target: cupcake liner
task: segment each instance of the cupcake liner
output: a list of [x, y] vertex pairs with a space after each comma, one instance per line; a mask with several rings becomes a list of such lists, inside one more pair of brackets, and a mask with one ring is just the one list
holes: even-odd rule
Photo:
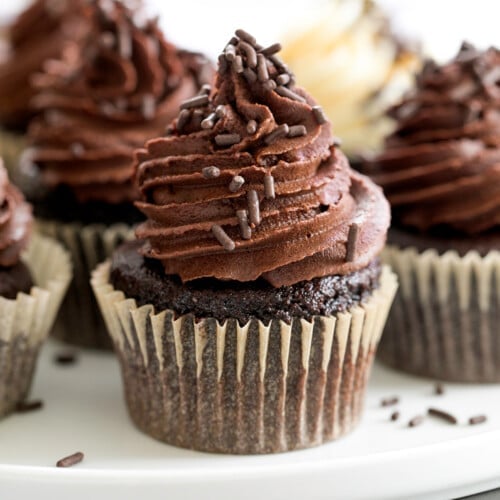
[[400, 291], [395, 300], [379, 350], [380, 359], [394, 368], [419, 375], [450, 381], [465, 382], [500, 382], [500, 252], [492, 251], [483, 257], [474, 250], [461, 257], [456, 251], [448, 251], [440, 256], [436, 250], [430, 249], [420, 253], [413, 247], [402, 249], [390, 245], [384, 252], [383, 258], [397, 273], [401, 284]]
[[309, 447], [337, 438], [351, 430], [359, 419], [362, 410], [365, 388], [374, 355], [397, 285], [396, 276], [384, 266], [380, 286], [364, 304], [330, 317], [315, 317], [312, 321], [296, 318], [289, 324], [275, 319], [266, 324], [255, 319], [241, 326], [234, 318], [221, 323], [211, 317], [195, 321], [193, 315], [176, 316], [172, 310], [155, 313], [153, 305], [137, 306], [135, 300], [127, 298], [109, 284], [110, 263], [106, 262], [95, 270], [92, 277], [92, 285], [120, 360], [128, 409], [136, 426], [152, 437], [173, 445], [205, 451], [240, 454], [269, 453]]
[[35, 284], [29, 294], [19, 293], [15, 299], [0, 298], [0, 417], [12, 412], [18, 403], [25, 398], [30, 387], [39, 349], [51, 328], [71, 278], [71, 265], [68, 253], [58, 244], [50, 239], [35, 235], [23, 258], [30, 269]]
[[84, 225], [76, 223], [63, 223], [52, 220], [37, 219], [36, 224], [37, 229], [40, 233], [53, 237], [64, 245], [68, 250], [73, 261], [74, 275], [68, 291], [52, 332], [53, 336], [65, 342], [72, 344], [90, 348], [111, 349], [112, 345], [107, 332], [89, 283], [91, 271], [101, 262], [110, 256], [114, 249], [127, 239], [133, 237], [133, 228], [124, 224], [118, 224], [107, 226], [98, 224]]
[[15, 171], [17, 169], [22, 152], [26, 149], [26, 138], [25, 134], [10, 131], [0, 126], [0, 157], [2, 157], [10, 178], [16, 178]]

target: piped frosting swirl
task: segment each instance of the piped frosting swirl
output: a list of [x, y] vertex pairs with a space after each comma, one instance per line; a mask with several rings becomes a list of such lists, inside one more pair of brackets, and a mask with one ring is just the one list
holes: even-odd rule
[[4, 53], [0, 61], [0, 122], [5, 125], [21, 129], [27, 126], [28, 122], [34, 111], [30, 103], [36, 91], [31, 84], [31, 79], [34, 74], [42, 70], [45, 61], [59, 56], [66, 42], [70, 40], [76, 41], [82, 38], [88, 29], [83, 0], [35, 0], [26, 10], [21, 13], [8, 30]]
[[393, 208], [394, 217], [400, 224], [424, 231], [445, 229], [468, 234], [477, 234], [500, 227], [500, 52], [495, 48], [479, 51], [465, 42], [457, 56], [443, 67], [429, 61], [418, 78], [416, 87], [390, 113], [398, 122], [397, 130], [387, 138], [385, 152], [365, 164], [365, 171], [383, 188]]
[[41, 170], [43, 183], [49, 187], [68, 186], [80, 202], [94, 200], [112, 203], [120, 203], [137, 199], [137, 191], [132, 181], [133, 167], [133, 151], [148, 139], [163, 133], [167, 124], [176, 115], [180, 102], [196, 93], [202, 84], [211, 78], [213, 71], [210, 64], [203, 56], [179, 50], [165, 40], [154, 19], [139, 23], [135, 12], [119, 1], [107, 2], [96, 0], [89, 7], [92, 11], [90, 33], [83, 44], [68, 46], [61, 60], [55, 60], [46, 65], [46, 71], [38, 76], [35, 83], [40, 91], [35, 100], [36, 108], [44, 113], [33, 121], [29, 131], [32, 147], [30, 158]]
[[383, 247], [389, 222], [389, 207], [380, 189], [365, 177], [351, 170], [345, 157], [338, 148], [323, 112], [306, 92], [295, 85], [293, 76], [276, 54], [280, 49], [279, 43], [263, 48], [246, 32], [238, 30], [219, 58], [219, 67], [215, 87], [210, 94], [203, 93], [183, 103], [178, 117], [173, 123], [167, 136], [149, 141], [144, 149], [137, 153], [137, 180], [144, 200], [136, 204], [149, 219], [137, 229], [137, 237], [147, 239], [143, 251], [147, 256], [161, 260], [167, 274], [178, 274], [184, 282], [205, 276], [224, 280], [250, 281], [262, 277], [275, 286], [287, 285], [320, 276], [349, 273], [368, 265]]
[[23, 195], [14, 185], [10, 183], [2, 161], [0, 159], [0, 267], [11, 267], [18, 263], [22, 251], [26, 246], [30, 238], [32, 227], [32, 214], [31, 207], [24, 199]]

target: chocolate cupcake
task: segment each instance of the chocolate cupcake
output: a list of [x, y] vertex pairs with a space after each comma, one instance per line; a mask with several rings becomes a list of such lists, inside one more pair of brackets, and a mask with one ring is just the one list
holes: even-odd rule
[[25, 201], [20, 191], [9, 183], [6, 170], [0, 161], [0, 371], [0, 418], [15, 410], [17, 404], [23, 401], [29, 390], [39, 350], [51, 327], [71, 277], [71, 269], [69, 257], [59, 244], [45, 237], [36, 236], [30, 240], [32, 225], [32, 216], [31, 207]]
[[31, 102], [35, 94], [31, 81], [33, 75], [41, 70], [47, 61], [59, 56], [68, 40], [78, 41], [83, 37], [88, 27], [86, 19], [83, 0], [35, 0], [27, 9], [22, 12], [6, 30], [6, 36], [2, 46], [2, 53], [0, 57], [0, 153], [9, 171], [13, 173], [24, 147], [26, 130], [30, 119], [35, 113]]
[[500, 382], [500, 148], [500, 53], [496, 48], [480, 51], [465, 43], [456, 57], [442, 67], [428, 61], [417, 80], [416, 87], [390, 113], [397, 121], [397, 130], [387, 138], [385, 151], [365, 165], [365, 169], [384, 189], [393, 209], [394, 228], [389, 232], [389, 245], [385, 253], [387, 261], [398, 272], [401, 283], [401, 292], [396, 299], [380, 349], [380, 359], [395, 368], [420, 375], [452, 381], [475, 382]]
[[90, 271], [127, 237], [133, 224], [143, 218], [132, 203], [139, 196], [133, 182], [133, 151], [147, 140], [161, 134], [178, 110], [180, 102], [197, 94], [213, 74], [212, 66], [203, 56], [179, 50], [165, 40], [155, 21], [138, 22], [137, 13], [120, 2], [95, 1], [91, 5], [90, 33], [83, 43], [68, 46], [63, 58], [46, 66], [44, 73], [36, 76], [35, 85], [39, 92], [33, 102], [40, 113], [32, 122], [29, 129], [30, 148], [23, 157], [21, 168], [24, 189], [34, 206], [40, 231], [56, 238], [65, 244], [72, 254], [75, 267], [75, 278], [66, 299], [56, 333], [62, 340], [90, 347], [111, 347], [89, 285]]
[[334, 125], [335, 134], [341, 138], [343, 151], [358, 163], [361, 154], [378, 152], [382, 149], [384, 137], [393, 130], [393, 121], [384, 115], [388, 107], [396, 103], [411, 86], [416, 72], [421, 67], [421, 57], [416, 46], [394, 31], [389, 18], [380, 6], [372, 0], [331, 0], [322, 7], [317, 9], [310, 19], [301, 19], [301, 24], [292, 30], [282, 56], [303, 84], [317, 99]]
[[381, 331], [396, 287], [394, 275], [380, 265], [377, 256], [384, 244], [389, 220], [389, 207], [378, 187], [351, 169], [333, 140], [328, 122], [314, 100], [294, 82], [293, 76], [278, 57], [279, 43], [264, 49], [247, 33], [239, 29], [221, 54], [214, 91], [185, 101], [167, 136], [151, 140], [137, 155], [137, 180], [143, 200], [136, 205], [149, 218], [137, 230], [138, 242], [130, 243], [116, 251], [111, 262], [104, 263], [94, 272], [92, 283], [121, 363], [127, 403], [133, 422], [147, 434], [168, 443], [193, 449], [226, 453], [268, 453], [315, 446], [351, 431], [360, 418], [366, 381]]

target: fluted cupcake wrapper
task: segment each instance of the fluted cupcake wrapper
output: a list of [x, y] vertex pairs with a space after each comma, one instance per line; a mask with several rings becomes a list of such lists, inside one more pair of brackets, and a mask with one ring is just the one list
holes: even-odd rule
[[500, 252], [492, 251], [483, 257], [473, 250], [462, 257], [455, 251], [449, 251], [441, 255], [431, 249], [420, 253], [414, 248], [401, 249], [390, 245], [384, 252], [383, 259], [397, 272], [400, 282], [400, 291], [396, 297], [379, 351], [380, 359], [394, 368], [419, 375], [450, 381], [465, 382], [500, 382]]
[[19, 293], [15, 299], [0, 298], [0, 417], [12, 412], [18, 403], [24, 399], [29, 391], [39, 349], [49, 332], [52, 326], [71, 278], [71, 264], [69, 255], [60, 245], [51, 239], [35, 235], [23, 257], [30, 270], [35, 284], [29, 294]]
[[397, 287], [396, 276], [384, 267], [380, 286], [364, 304], [330, 317], [316, 317], [311, 321], [296, 319], [290, 324], [274, 319], [268, 325], [254, 319], [241, 326], [234, 318], [221, 323], [211, 317], [195, 321], [192, 315], [176, 317], [172, 310], [155, 313], [153, 305], [137, 306], [135, 300], [127, 298], [109, 284], [110, 263], [104, 263], [93, 272], [92, 285], [120, 360], [128, 408], [133, 421], [141, 430], [155, 438], [173, 445], [205, 451], [241, 454], [278, 452], [314, 446], [341, 436], [353, 428], [361, 414], [366, 383], [378, 341]]
[[10, 131], [0, 126], [0, 156], [3, 160], [6, 167], [11, 178], [16, 178], [15, 172], [18, 166], [21, 155], [25, 149], [27, 144], [25, 134]]
[[131, 225], [119, 224], [108, 226], [98, 224], [84, 225], [76, 223], [62, 223], [58, 221], [37, 219], [36, 228], [40, 233], [54, 238], [64, 245], [71, 255], [74, 270], [73, 278], [53, 330], [53, 336], [65, 342], [90, 348], [111, 349], [112, 345], [107, 332], [89, 283], [92, 270], [101, 262], [109, 257], [117, 246], [134, 235]]

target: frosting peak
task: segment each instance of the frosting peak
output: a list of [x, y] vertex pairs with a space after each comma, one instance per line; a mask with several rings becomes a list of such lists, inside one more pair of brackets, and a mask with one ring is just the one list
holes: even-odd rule
[[29, 132], [33, 147], [32, 160], [41, 168], [43, 182], [50, 187], [61, 185], [68, 186], [80, 202], [93, 200], [115, 203], [131, 201], [138, 197], [132, 181], [133, 168], [132, 163], [133, 151], [147, 140], [163, 132], [169, 121], [175, 116], [180, 102], [193, 95], [212, 74], [211, 65], [200, 55], [181, 51], [165, 40], [155, 21], [150, 20], [140, 25], [135, 12], [117, 0], [108, 2], [96, 0], [89, 5], [91, 30], [84, 43], [67, 46], [62, 59], [46, 64], [45, 72], [37, 76], [35, 83], [40, 92], [34, 103], [43, 114], [34, 120]]
[[365, 171], [383, 188], [392, 206], [395, 218], [402, 224], [423, 231], [440, 228], [446, 228], [463, 233], [476, 234], [500, 226], [500, 53], [495, 47], [481, 52], [465, 42], [457, 56], [443, 67], [429, 61], [417, 79], [417, 85], [390, 113], [398, 122], [396, 131], [386, 139], [386, 151], [365, 164]]
[[18, 263], [22, 251], [26, 246], [30, 237], [32, 228], [32, 215], [31, 206], [25, 202], [24, 198], [20, 191], [13, 185], [9, 182], [6, 169], [0, 159], [0, 267], [11, 267]]
[[319, 276], [348, 273], [367, 265], [382, 248], [389, 222], [388, 206], [379, 189], [366, 178], [350, 170], [347, 160], [338, 148], [322, 111], [308, 94], [294, 83], [294, 77], [276, 54], [280, 49], [279, 43], [263, 48], [246, 32], [238, 30], [219, 58], [219, 67], [214, 89], [184, 102], [166, 137], [151, 140], [137, 155], [137, 179], [143, 200], [136, 204], [149, 219], [137, 230], [138, 237], [148, 239], [143, 251], [147, 256], [161, 260], [168, 274], [177, 274], [185, 281], [206, 277], [228, 280], [249, 281], [262, 277], [275, 286], [286, 285]]

